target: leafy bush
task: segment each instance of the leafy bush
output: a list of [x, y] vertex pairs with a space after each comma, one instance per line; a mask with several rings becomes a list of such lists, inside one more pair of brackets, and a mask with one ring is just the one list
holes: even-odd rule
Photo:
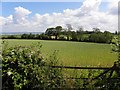
[[3, 48], [2, 59], [3, 57], [2, 66], [2, 86], [3, 90], [10, 89], [8, 90], [30, 89], [38, 89], [46, 87], [51, 88], [59, 87], [63, 84], [61, 82], [65, 80], [63, 80], [63, 76], [61, 70], [62, 69], [54, 69], [49, 66], [54, 65], [57, 63], [55, 54], [52, 55], [49, 60], [45, 59], [42, 54], [40, 50], [40, 49], [42, 46], [39, 42], [38, 45], [29, 46], [29, 47], [18, 46], [10, 48], [7, 48], [6, 44]]

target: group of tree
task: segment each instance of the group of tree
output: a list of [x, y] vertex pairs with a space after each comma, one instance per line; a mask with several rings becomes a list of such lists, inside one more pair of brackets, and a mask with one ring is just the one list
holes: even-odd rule
[[93, 28], [93, 31], [84, 31], [83, 27], [81, 27], [77, 30], [76, 31], [72, 31], [72, 28], [68, 23], [67, 28], [68, 29], [64, 29], [60, 26], [58, 26], [54, 28], [49, 28], [46, 30], [45, 35], [49, 36], [48, 37], [48, 39], [63, 40], [73, 41], [84, 42], [89, 42], [104, 43], [111, 43], [112, 40], [114, 36], [114, 34], [108, 31], [101, 32], [99, 28]]
[[65, 29], [61, 26], [51, 27], [46, 29], [45, 33], [39, 34], [31, 34], [33, 33], [27, 34], [23, 34], [19, 37], [18, 37], [14, 35], [10, 35], [7, 37], [2, 37], [2, 39], [17, 39], [15, 38], [20, 39], [33, 39], [48, 40], [62, 40], [73, 41], [84, 42], [88, 42], [103, 43], [111, 43], [114, 36], [118, 34], [116, 33], [112, 33], [108, 31], [101, 32], [99, 28], [93, 28], [93, 30], [91, 31], [86, 31], [88, 30], [85, 31], [83, 27], [79, 27], [79, 29], [77, 30], [73, 30], [72, 26], [69, 24], [65, 25], [68, 27]]
[[55, 36], [55, 40], [56, 38], [57, 40], [60, 35], [62, 30], [62, 27], [60, 26], [58, 26], [54, 28], [47, 28], [46, 32], [45, 30], [45, 35], [49, 36], [50, 40], [51, 38], [51, 36]]

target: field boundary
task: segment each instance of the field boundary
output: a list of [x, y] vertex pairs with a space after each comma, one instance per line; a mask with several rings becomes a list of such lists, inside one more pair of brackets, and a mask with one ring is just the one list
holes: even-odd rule
[[[52, 68], [57, 68], [70, 69], [85, 69], [90, 70], [88, 69], [93, 70], [104, 70], [103, 73], [100, 74], [94, 78], [91, 79], [93, 80], [97, 79], [101, 77], [105, 74], [109, 72], [110, 72], [107, 79], [120, 79], [120, 72], [119, 74], [120, 68], [118, 67], [117, 66], [115, 62], [114, 65], [111, 67], [85, 67], [71, 66], [48, 66]], [[113, 74], [113, 72], [116, 72], [118, 76], [118, 78], [111, 78], [111, 77]], [[73, 79], [83, 79], [81, 78], [70, 78]], [[89, 79], [87, 78], [82, 78], [85, 79]], [[68, 79], [70, 79], [69, 77]]]
[[60, 68], [73, 69], [101, 69], [105, 70], [106, 69], [110, 69], [112, 67], [84, 67], [72, 66], [51, 66], [49, 67], [56, 68]]

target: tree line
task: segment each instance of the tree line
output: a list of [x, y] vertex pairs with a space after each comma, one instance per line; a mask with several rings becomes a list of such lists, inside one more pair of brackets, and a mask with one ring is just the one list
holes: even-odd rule
[[31, 34], [33, 33], [27, 34], [23, 34], [18, 37], [19, 36], [15, 35], [2, 36], [2, 39], [33, 39], [48, 40], [58, 40], [73, 41], [84, 42], [88, 42], [103, 43], [111, 43], [114, 36], [117, 35], [117, 31], [116, 33], [112, 33], [108, 31], [101, 32], [99, 28], [93, 28], [93, 30], [91, 31], [84, 31], [84, 29], [85, 28], [81, 27], [77, 30], [73, 30], [72, 26], [69, 24], [67, 24], [67, 29], [65, 29], [61, 26], [59, 26], [47, 28], [45, 32], [40, 34]]

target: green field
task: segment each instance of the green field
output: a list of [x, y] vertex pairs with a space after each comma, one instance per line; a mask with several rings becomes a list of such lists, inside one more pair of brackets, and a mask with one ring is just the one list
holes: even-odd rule
[[52, 55], [52, 54], [56, 49], [58, 52], [57, 57], [59, 58], [60, 62], [62, 62], [63, 65], [74, 66], [99, 66], [97, 65], [104, 66], [112, 66], [115, 60], [116, 62], [117, 58], [117, 53], [111, 51], [111, 46], [108, 44], [89, 43], [83, 42], [79, 42], [63, 41], [56, 41], [40, 40], [16, 40], [18, 39], [13, 40], [9, 39], [11, 40], [5, 40], [8, 41], [8, 46], [11, 47], [17, 45], [23, 45], [21, 46], [27, 45], [27, 46], [32, 44], [33, 43], [41, 42], [42, 46], [42, 48], [41, 49], [44, 56], [44, 57], [48, 57], [48, 56]]

